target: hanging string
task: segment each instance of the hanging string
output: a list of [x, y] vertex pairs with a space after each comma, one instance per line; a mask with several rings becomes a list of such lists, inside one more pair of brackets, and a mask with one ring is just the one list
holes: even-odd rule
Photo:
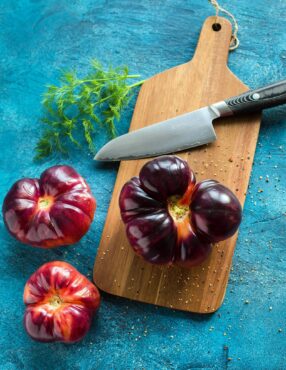
[[231, 20], [233, 24], [233, 30], [231, 38], [229, 50], [234, 50], [237, 48], [238, 48], [240, 42], [237, 35], [238, 31], [238, 24], [236, 19], [233, 14], [228, 11], [220, 6], [217, 0], [209, 0], [209, 1], [214, 7], [216, 11], [216, 16], [217, 18], [219, 16], [219, 12], [226, 14]]

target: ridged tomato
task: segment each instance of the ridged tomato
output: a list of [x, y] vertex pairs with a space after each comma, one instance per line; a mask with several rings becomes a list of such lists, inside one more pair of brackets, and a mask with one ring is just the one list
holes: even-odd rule
[[88, 230], [94, 216], [96, 205], [95, 199], [92, 195], [89, 187], [86, 182], [72, 167], [66, 166], [53, 166], [44, 171], [39, 179], [25, 178], [18, 181], [13, 185], [4, 199], [3, 208], [3, 215], [6, 226], [10, 233], [21, 242], [35, 246], [49, 248], [64, 245], [69, 245], [79, 241]]
[[122, 219], [126, 226], [127, 237], [135, 252], [149, 262], [159, 264], [178, 264], [188, 267], [199, 264], [207, 257], [211, 247], [211, 243], [226, 239], [235, 233], [241, 221], [241, 207], [237, 198], [228, 188], [214, 180], [206, 180], [196, 184], [195, 174], [189, 167], [187, 162], [176, 156], [162, 156], [148, 162], [143, 166], [138, 177], [134, 177], [123, 186], [120, 196], [119, 203]]
[[93, 315], [98, 308], [100, 303], [100, 295], [96, 287], [84, 276], [80, 273], [72, 266], [65, 262], [55, 261], [47, 263], [42, 266], [30, 277], [25, 286], [24, 293], [24, 301], [26, 308], [24, 319], [24, 326], [28, 334], [34, 339], [38, 341], [47, 342], [59, 341], [66, 342], [74, 342], [80, 340], [89, 330]]

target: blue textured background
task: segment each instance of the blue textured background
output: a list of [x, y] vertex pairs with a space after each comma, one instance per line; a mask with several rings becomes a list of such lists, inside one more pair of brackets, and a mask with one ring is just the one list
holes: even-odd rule
[[[59, 68], [73, 67], [83, 71], [87, 68], [89, 59], [95, 57], [107, 64], [111, 62], [115, 65], [127, 63], [133, 72], [138, 72], [147, 77], [168, 68], [185, 62], [192, 56], [202, 23], [207, 16], [214, 12], [206, 0], [141, 0], [0, 0], [1, 80], [0, 106], [1, 114], [0, 137], [1, 154], [0, 163], [0, 202], [14, 181], [23, 176], [37, 177], [46, 166], [64, 162], [72, 165], [88, 180], [98, 201], [96, 218], [89, 233], [75, 246], [46, 251], [22, 245], [11, 238], [5, 230], [1, 219], [0, 311], [0, 369], [8, 369], [227, 369], [286, 369], [286, 315], [285, 311], [286, 291], [286, 234], [285, 230], [286, 212], [285, 188], [286, 176], [285, 146], [286, 140], [286, 107], [273, 109], [264, 115], [250, 186], [244, 212], [244, 217], [233, 262], [233, 267], [224, 304], [218, 312], [210, 316], [202, 316], [155, 307], [104, 295], [101, 308], [90, 332], [82, 342], [71, 346], [62, 344], [39, 344], [29, 339], [22, 327], [23, 304], [22, 293], [26, 279], [44, 262], [57, 259], [66, 260], [91, 278], [93, 265], [117, 170], [117, 165], [100, 166], [95, 164], [90, 156], [83, 152], [74, 152], [70, 159], [53, 158], [42, 164], [32, 163], [33, 149], [39, 134], [40, 99], [46, 84], [56, 82]], [[286, 0], [234, 1], [221, 3], [234, 12], [239, 22], [241, 47], [230, 56], [229, 66], [248, 86], [255, 87], [286, 76], [286, 35], [285, 30]], [[120, 124], [119, 133], [127, 132], [132, 112], [132, 106]], [[104, 142], [99, 139], [98, 147]]]

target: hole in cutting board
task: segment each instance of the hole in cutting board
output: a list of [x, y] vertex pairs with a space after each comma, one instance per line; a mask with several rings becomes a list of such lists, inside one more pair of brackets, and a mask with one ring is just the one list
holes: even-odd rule
[[215, 23], [212, 25], [212, 29], [217, 32], [221, 30], [221, 24], [217, 23]]

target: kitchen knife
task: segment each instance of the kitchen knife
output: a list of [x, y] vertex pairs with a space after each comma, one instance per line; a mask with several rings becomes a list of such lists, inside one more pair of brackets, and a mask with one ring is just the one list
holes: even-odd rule
[[118, 137], [109, 142], [99, 150], [94, 159], [101, 161], [116, 161], [152, 157], [168, 153], [173, 153], [212, 142], [216, 139], [213, 122], [216, 118], [258, 111], [286, 103], [286, 80], [257, 89], [248, 91], [242, 94], [197, 110], [163, 121]]

